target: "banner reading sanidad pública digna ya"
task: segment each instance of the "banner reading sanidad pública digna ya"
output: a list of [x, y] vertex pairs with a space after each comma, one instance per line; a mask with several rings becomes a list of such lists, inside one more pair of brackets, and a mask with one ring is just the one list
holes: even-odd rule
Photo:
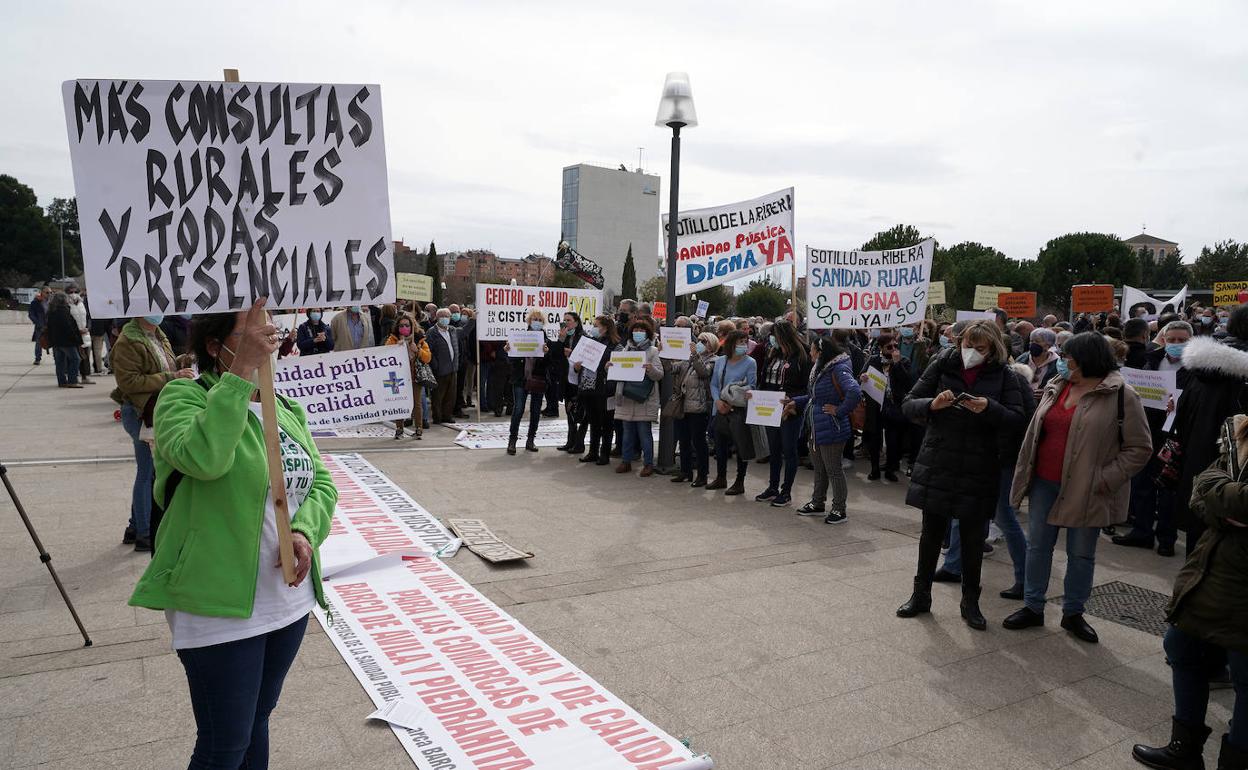
[[[794, 188], [788, 188], [755, 199], [726, 205], [680, 212], [677, 223], [676, 293], [681, 295], [716, 286], [767, 269], [791, 264], [794, 260]], [[669, 230], [668, 216], [664, 214], [661, 225], [664, 244]]]

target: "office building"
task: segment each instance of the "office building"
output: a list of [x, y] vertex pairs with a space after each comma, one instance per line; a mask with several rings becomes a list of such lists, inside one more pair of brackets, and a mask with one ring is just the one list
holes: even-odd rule
[[631, 244], [638, 285], [657, 274], [661, 251], [659, 243], [660, 219], [660, 177], [642, 172], [580, 164], [563, 168], [561, 235], [575, 249], [602, 267], [606, 290], [611, 297], [619, 296], [626, 255]]

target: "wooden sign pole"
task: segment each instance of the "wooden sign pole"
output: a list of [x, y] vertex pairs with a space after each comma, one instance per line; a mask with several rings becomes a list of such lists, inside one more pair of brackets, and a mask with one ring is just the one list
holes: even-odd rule
[[[261, 401], [261, 408], [271, 492], [275, 514], [280, 560], [284, 579], [287, 584], [293, 584], [296, 579], [296, 566], [290, 522], [291, 515], [285, 491], [285, 480], [277, 415], [272, 356], [267, 356], [259, 368], [259, 386]], [[238, 69], [224, 69], [224, 81], [228, 83], [239, 83]], [[265, 556], [261, 554], [261, 569], [265, 566]]]
[[796, 328], [800, 325], [800, 321], [798, 309], [798, 296], [796, 268], [796, 258], [795, 255], [791, 267], [791, 276], [792, 308], [794, 315], [793, 323]]

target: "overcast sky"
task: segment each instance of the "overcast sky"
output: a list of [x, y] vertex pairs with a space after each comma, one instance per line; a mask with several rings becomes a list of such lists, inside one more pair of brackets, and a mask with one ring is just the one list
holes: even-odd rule
[[35, 188], [42, 203], [73, 192], [59, 82], [78, 77], [219, 80], [223, 67], [238, 67], [244, 80], [381, 84], [395, 237], [424, 248], [434, 239], [441, 251], [485, 246], [506, 257], [553, 250], [559, 236], [561, 167], [580, 162], [636, 167], [641, 146], [646, 169], [661, 174], [666, 209], [669, 131], [652, 125], [664, 77], [669, 69], [689, 72], [701, 125], [684, 133], [681, 208], [730, 203], [794, 185], [797, 242], [824, 248], [852, 248], [895, 222], [915, 224], [947, 245], [971, 239], [1031, 259], [1050, 237], [1081, 229], [1134, 236], [1146, 222], [1148, 232], [1181, 243], [1189, 262], [1204, 244], [1227, 238], [1248, 239], [1248, 4], [1241, 0], [1048, 2], [653, 2], [374, 2], [71, 2], [18, 0], [6, 4], [1, 36], [0, 169]]

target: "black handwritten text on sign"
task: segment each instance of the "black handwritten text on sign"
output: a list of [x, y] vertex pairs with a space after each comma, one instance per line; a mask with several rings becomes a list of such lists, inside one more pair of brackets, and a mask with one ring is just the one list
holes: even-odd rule
[[62, 84], [69, 141], [80, 215], [86, 277], [94, 314], [101, 317], [136, 316], [152, 313], [209, 313], [242, 309], [264, 294], [274, 309], [392, 302], [395, 290], [380, 89], [377, 85], [240, 83], [173, 81], [75, 80]]

